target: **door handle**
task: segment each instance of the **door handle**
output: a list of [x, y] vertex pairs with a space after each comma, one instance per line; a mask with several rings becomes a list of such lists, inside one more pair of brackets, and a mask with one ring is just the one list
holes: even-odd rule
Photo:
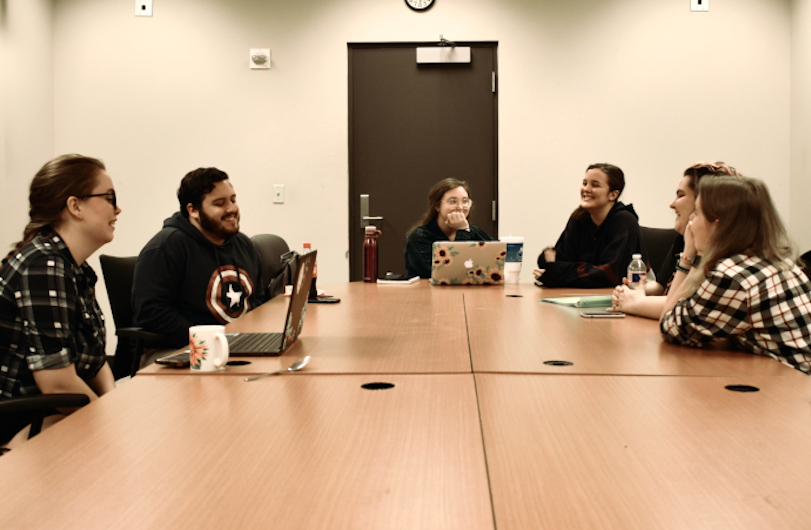
[[370, 224], [369, 221], [372, 220], [383, 220], [383, 217], [377, 216], [369, 216], [369, 194], [360, 194], [360, 222], [361, 228], [364, 228]]

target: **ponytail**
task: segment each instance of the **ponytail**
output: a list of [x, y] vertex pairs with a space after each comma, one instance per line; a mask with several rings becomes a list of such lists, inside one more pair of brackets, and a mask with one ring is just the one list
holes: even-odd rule
[[71, 154], [58, 157], [48, 162], [37, 172], [30, 185], [29, 202], [29, 222], [24, 230], [22, 239], [14, 244], [5, 259], [9, 258], [34, 239], [46, 227], [55, 228], [61, 218], [62, 210], [66, 207], [67, 199], [72, 196], [78, 197], [90, 194], [97, 181], [98, 173], [106, 169], [100, 160], [75, 154]]

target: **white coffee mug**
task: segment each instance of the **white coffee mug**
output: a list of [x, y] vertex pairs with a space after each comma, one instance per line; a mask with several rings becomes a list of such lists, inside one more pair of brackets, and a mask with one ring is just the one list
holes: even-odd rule
[[197, 372], [204, 372], [224, 370], [229, 357], [229, 349], [224, 326], [220, 325], [202, 325], [189, 327], [189, 334], [190, 370]]

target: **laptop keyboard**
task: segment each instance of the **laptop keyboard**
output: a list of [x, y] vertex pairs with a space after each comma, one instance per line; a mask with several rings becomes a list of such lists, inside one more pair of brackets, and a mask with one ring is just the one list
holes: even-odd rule
[[249, 353], [253, 354], [278, 352], [281, 347], [283, 337], [281, 333], [241, 333], [234, 335], [227, 335], [230, 354]]

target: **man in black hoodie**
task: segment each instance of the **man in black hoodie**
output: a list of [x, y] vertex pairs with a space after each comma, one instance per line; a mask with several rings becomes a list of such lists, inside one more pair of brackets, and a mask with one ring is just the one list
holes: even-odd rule
[[140, 253], [135, 270], [132, 299], [135, 324], [151, 332], [166, 334], [170, 346], [181, 347], [188, 344], [188, 328], [193, 325], [229, 323], [266, 301], [267, 295], [261, 275], [261, 260], [250, 239], [239, 231], [239, 211], [234, 190], [225, 173], [215, 168], [201, 168], [186, 174], [177, 192], [181, 209], [164, 222], [164, 227], [147, 244]]

